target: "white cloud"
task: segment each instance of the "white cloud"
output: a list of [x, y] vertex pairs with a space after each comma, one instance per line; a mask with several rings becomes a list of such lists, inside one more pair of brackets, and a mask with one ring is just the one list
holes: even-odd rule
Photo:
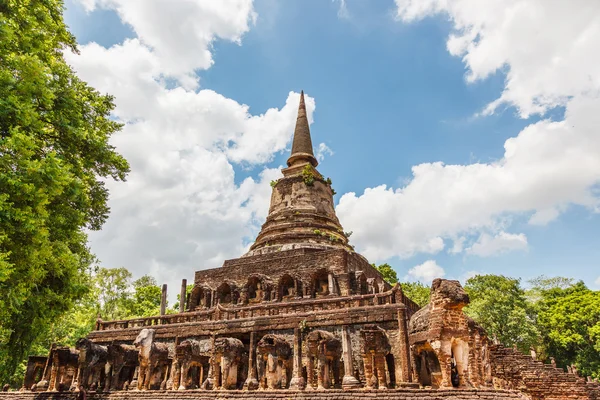
[[600, 276], [595, 280], [595, 284], [598, 286], [600, 286]]
[[453, 247], [447, 251], [451, 254], [457, 254], [462, 252], [463, 250], [466, 239], [465, 237], [460, 237], [453, 239]]
[[415, 280], [421, 281], [422, 283], [429, 284], [433, 279], [437, 278], [441, 278], [445, 276], [445, 272], [443, 268], [437, 264], [435, 260], [428, 260], [423, 263], [416, 266], [408, 270], [408, 274], [405, 278], [406, 281]]
[[600, 46], [600, 2], [584, 0], [563, 1], [557, 0], [541, 1], [535, 0], [396, 0], [399, 18], [407, 22], [442, 13], [450, 17], [455, 29], [447, 41], [448, 51], [453, 55], [462, 57], [468, 69], [467, 80], [472, 81], [481, 80], [506, 67], [507, 75], [505, 89], [500, 98], [487, 109], [491, 112], [503, 102], [518, 107], [524, 117], [532, 113], [542, 113], [558, 105], [566, 105], [571, 97], [583, 95], [597, 90], [600, 85], [600, 54], [597, 50]]
[[[138, 37], [108, 48], [92, 43], [81, 47], [79, 55], [66, 52], [65, 57], [81, 77], [102, 92], [114, 94], [116, 104], [115, 117], [126, 123], [122, 131], [113, 137], [111, 142], [130, 162], [131, 172], [126, 183], [109, 182], [111, 215], [102, 231], [89, 233], [92, 249], [106, 267], [126, 266], [138, 276], [148, 273], [169, 284], [170, 299], [175, 299], [181, 278], [192, 279], [195, 270], [221, 266], [224, 259], [242, 256], [268, 212], [271, 190], [268, 182], [281, 176], [280, 169], [267, 169], [261, 165], [273, 158], [274, 153], [284, 150], [292, 137], [299, 99], [299, 93], [290, 92], [280, 108], [272, 108], [261, 114], [251, 114], [248, 107], [211, 90], [195, 90], [195, 68], [209, 68], [212, 62], [210, 55], [212, 41], [216, 38], [238, 41], [254, 17], [250, 1], [125, 1], [100, 0], [87, 2], [89, 10], [96, 6], [115, 8], [124, 22], [132, 25]], [[233, 163], [255, 166], [261, 171], [257, 179], [248, 178], [236, 185]], [[310, 122], [315, 108], [314, 99], [306, 96], [306, 105]], [[177, 77], [179, 84], [167, 83], [166, 76]], [[165, 20], [155, 21], [163, 13]]]
[[197, 87], [198, 79], [193, 70], [208, 69], [213, 63], [211, 47], [214, 40], [223, 39], [239, 43], [243, 34], [247, 32], [256, 19], [252, 0], [187, 0], [183, 1], [161, 0], [79, 0], [89, 12], [98, 7], [115, 10], [123, 22], [130, 25], [143, 45], [148, 47], [161, 60], [162, 72], [166, 75], [176, 78], [185, 88], [192, 89]]
[[322, 162], [325, 158], [325, 156], [330, 156], [334, 154], [334, 152], [324, 143], [320, 143], [317, 149], [316, 153], [316, 157], [319, 162]]
[[566, 107], [563, 121], [543, 120], [529, 125], [517, 135], [505, 141], [503, 158], [493, 162], [462, 165], [446, 165], [440, 162], [425, 163], [412, 167], [413, 178], [403, 187], [396, 189], [379, 186], [365, 190], [363, 194], [347, 193], [339, 200], [338, 213], [345, 227], [354, 231], [353, 241], [366, 256], [378, 260], [396, 255], [408, 257], [418, 252], [436, 253], [441, 248], [430, 244], [465, 236], [472, 238], [486, 232], [497, 234], [508, 227], [513, 216], [527, 216], [531, 224], [544, 225], [555, 219], [573, 203], [597, 212], [600, 208], [598, 192], [593, 189], [600, 181], [600, 112], [600, 52], [600, 3], [581, 0], [573, 2], [524, 0], [515, 1], [495, 0], [396, 0], [399, 18], [406, 22], [439, 13], [449, 15], [455, 29], [448, 40], [448, 51], [462, 57], [468, 69], [467, 82], [481, 80], [499, 71], [506, 71], [507, 77], [504, 91], [499, 99], [488, 106], [486, 112], [493, 112], [501, 103], [516, 107], [523, 118], [533, 113], [543, 113], [558, 105]]
[[469, 248], [465, 251], [469, 254], [485, 257], [499, 254], [510, 251], [521, 250], [527, 250], [528, 244], [525, 234], [514, 234], [503, 232], [501, 232], [493, 236], [486, 233], [482, 233], [477, 241]]

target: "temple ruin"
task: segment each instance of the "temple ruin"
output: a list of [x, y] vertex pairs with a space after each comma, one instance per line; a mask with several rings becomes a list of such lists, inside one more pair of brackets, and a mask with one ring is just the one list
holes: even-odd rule
[[335, 213], [331, 183], [317, 169], [302, 92], [290, 156], [282, 178], [273, 183], [269, 214], [253, 245], [239, 258], [225, 261], [221, 267], [196, 271], [192, 291], [176, 314], [116, 321], [98, 320], [95, 331], [78, 341], [76, 349], [53, 346], [48, 357], [31, 357], [21, 392], [0, 394], [15, 399], [52, 398], [58, 394], [72, 399], [81, 384], [93, 397], [119, 399], [206, 399], [210, 398], [269, 399], [354, 399], [359, 398], [398, 399], [599, 399], [600, 386], [515, 351], [492, 342], [483, 329], [462, 312], [470, 300], [458, 281], [434, 279], [429, 304], [422, 308], [405, 296], [399, 284], [391, 286], [365, 258], [354, 251]]

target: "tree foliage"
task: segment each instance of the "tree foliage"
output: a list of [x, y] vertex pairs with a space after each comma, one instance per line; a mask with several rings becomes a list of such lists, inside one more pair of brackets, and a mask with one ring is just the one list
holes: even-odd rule
[[521, 287], [520, 280], [497, 275], [478, 275], [467, 280], [464, 288], [470, 296], [470, 305], [465, 308], [465, 312], [485, 328], [490, 337], [496, 336], [499, 341], [508, 346], [516, 345], [521, 351], [528, 353], [531, 346], [536, 346], [539, 337], [534, 321], [533, 310], [527, 302], [524, 289]]
[[391, 285], [393, 285], [398, 282], [398, 279], [396, 271], [392, 268], [389, 264], [385, 263], [378, 266], [373, 263], [374, 264], [370, 264], [377, 269], [382, 275], [385, 281], [389, 283]]
[[587, 288], [583, 282], [578, 282], [569, 286], [561, 285], [540, 289], [541, 297], [534, 305], [537, 315], [537, 324], [540, 330], [544, 353], [555, 358], [559, 366], [563, 367], [574, 363], [582, 374], [600, 378], [600, 291], [593, 291]]
[[94, 259], [87, 246], [86, 229], [99, 230], [110, 211], [107, 205], [108, 193], [102, 178], [124, 179], [128, 169], [127, 163], [108, 143], [110, 136], [122, 127], [109, 117], [114, 106], [112, 97], [100, 94], [77, 77], [63, 59], [63, 49], [77, 50], [75, 39], [67, 30], [62, 17], [63, 5], [61, 0], [3, 0], [0, 4], [0, 291], [0, 380], [8, 379], [37, 338], [45, 332], [49, 323], [59, 318], [87, 293], [86, 270]]
[[430, 295], [430, 287], [425, 285], [420, 282], [402, 282], [401, 284], [404, 294], [410, 299], [422, 307], [429, 303]]

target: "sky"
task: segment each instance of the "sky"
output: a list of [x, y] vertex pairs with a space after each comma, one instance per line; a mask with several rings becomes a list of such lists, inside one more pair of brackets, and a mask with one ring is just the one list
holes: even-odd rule
[[585, 0], [396, 0], [367, 2], [359, 0], [66, 0], [65, 20], [79, 41], [79, 54], [64, 53], [77, 74], [101, 92], [115, 95], [114, 117], [125, 125], [110, 141], [132, 166], [127, 182], [109, 182], [111, 215], [101, 232], [90, 232], [91, 248], [105, 267], [126, 267], [137, 277], [147, 274], [168, 285], [173, 299], [182, 278], [193, 280], [194, 270], [221, 267], [223, 260], [241, 256], [252, 243], [267, 215], [272, 179], [277, 179], [288, 155], [301, 90], [305, 90], [313, 143], [320, 162], [319, 171], [333, 180], [337, 215], [358, 251], [374, 263], [389, 262], [402, 280], [430, 283], [436, 277], [465, 280], [477, 274], [501, 274], [526, 280], [542, 275], [572, 277], [600, 290], [600, 159], [600, 2]]

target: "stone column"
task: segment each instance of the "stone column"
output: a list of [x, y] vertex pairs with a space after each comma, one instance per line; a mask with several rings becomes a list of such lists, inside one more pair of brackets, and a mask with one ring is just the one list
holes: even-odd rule
[[363, 360], [365, 380], [365, 387], [369, 389], [374, 388], [376, 381], [373, 380], [374, 369], [373, 356], [371, 353], [363, 354]]
[[182, 279], [182, 281], [180, 295], [179, 312], [182, 313], [185, 311], [186, 298], [187, 288], [187, 281], [186, 279]]
[[47, 390], [50, 391], [55, 391], [57, 390], [57, 386], [58, 372], [59, 364], [58, 351], [54, 351], [50, 373], [49, 385]]
[[255, 333], [253, 330], [250, 334], [249, 354], [248, 363], [248, 376], [243, 386], [243, 390], [256, 390], [258, 387], [258, 381], [256, 375], [255, 349]]
[[167, 290], [167, 285], [163, 283], [162, 288], [161, 299], [160, 310], [160, 314], [161, 316], [165, 315], [166, 311]]
[[[302, 390], [306, 388], [306, 383], [302, 375], [302, 342], [301, 333], [299, 328], [294, 328], [294, 341], [293, 348], [294, 352], [293, 357], [293, 376], [290, 382], [289, 388], [295, 390]], [[311, 373], [312, 375], [312, 371], [308, 371], [309, 377]]]
[[385, 358], [382, 354], [374, 355], [374, 360], [373, 371], [377, 370], [378, 388], [381, 389], [387, 389], [386, 370], [386, 365]]
[[[399, 350], [401, 369], [401, 373], [400, 382], [412, 382], [411, 370], [410, 365], [410, 349], [408, 335], [408, 322], [406, 308], [398, 309], [399, 341]], [[398, 377], [396, 377], [396, 378], [398, 382]]]
[[334, 276], [332, 272], [329, 272], [328, 275], [328, 287], [329, 295], [335, 295], [336, 293], [335, 280]]
[[349, 389], [356, 388], [360, 387], [360, 383], [353, 374], [353, 365], [352, 348], [347, 326], [342, 326], [342, 341], [344, 364], [344, 374], [342, 382], [342, 389]]

